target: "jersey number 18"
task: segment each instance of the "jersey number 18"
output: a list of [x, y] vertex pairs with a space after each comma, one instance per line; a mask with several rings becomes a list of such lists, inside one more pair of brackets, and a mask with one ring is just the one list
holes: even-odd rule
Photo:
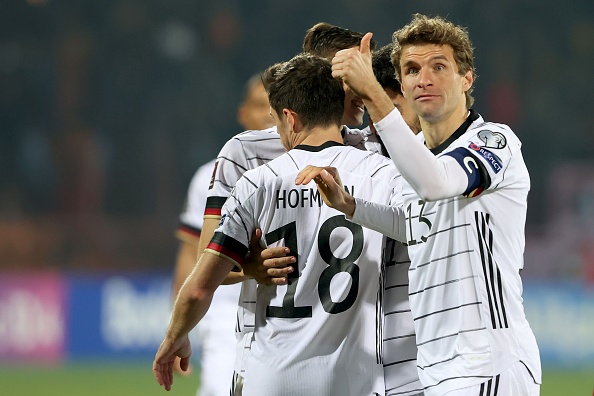
[[[359, 286], [359, 267], [354, 263], [362, 253], [364, 242], [363, 230], [361, 226], [346, 220], [344, 215], [337, 215], [326, 220], [319, 229], [318, 240], [318, 248], [320, 256], [328, 265], [321, 274], [318, 283], [318, 294], [322, 305], [325, 311], [332, 314], [344, 312], [352, 306], [356, 300]], [[312, 316], [312, 306], [295, 306], [295, 294], [300, 275], [297, 263], [294, 263], [294, 270], [289, 276], [289, 282], [282, 306], [267, 306], [267, 317], [292, 318], [306, 318]], [[292, 222], [266, 234], [266, 241], [270, 244], [284, 239], [285, 244], [291, 251], [291, 255], [298, 257], [297, 235], [296, 222]], [[337, 258], [332, 251], [330, 245], [330, 238], [332, 231], [339, 227], [347, 228], [352, 234], [352, 243], [351, 250], [345, 258]], [[341, 302], [334, 302], [331, 297], [330, 288], [332, 278], [341, 271], [349, 274], [352, 280], [350, 289], [346, 297]]]

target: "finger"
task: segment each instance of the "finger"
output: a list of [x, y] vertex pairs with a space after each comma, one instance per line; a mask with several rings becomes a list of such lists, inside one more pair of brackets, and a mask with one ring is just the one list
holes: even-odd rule
[[341, 65], [347, 60], [348, 60], [354, 51], [360, 51], [360, 49], [354, 48], [347, 48], [349, 49], [345, 49], [337, 51], [331, 61], [331, 63], [334, 70], [335, 67], [339, 68], [343, 66]]
[[320, 172], [320, 177], [327, 186], [336, 186], [337, 184], [335, 179], [333, 175], [332, 175], [325, 169]]
[[373, 35], [373, 33], [369, 32], [361, 39], [361, 41], [359, 49], [362, 54], [370, 54], [371, 53], [370, 46], [371, 39]]
[[289, 266], [290, 267], [280, 268], [271, 268], [266, 271], [266, 274], [270, 277], [274, 278], [285, 277], [294, 271], [293, 267]]
[[288, 279], [285, 277], [281, 278], [270, 278], [270, 285], [285, 285], [288, 283]]
[[295, 180], [295, 184], [297, 185], [302, 184], [304, 178], [310, 171], [312, 167], [311, 165], [308, 165], [299, 172]]
[[344, 75], [345, 74], [341, 71], [343, 70], [335, 70], [333, 67], [332, 73], [332, 77], [337, 80], [341, 81], [343, 79]]
[[259, 243], [262, 236], [262, 232], [260, 228], [256, 228], [256, 230], [254, 231], [250, 240], [250, 248], [260, 247], [260, 245]]
[[332, 60], [332, 62], [333, 64], [335, 60], [338, 61], [342, 60], [343, 59], [345, 54], [347, 54], [352, 50], [349, 48], [345, 49], [342, 49], [336, 52]]
[[153, 362], [153, 372], [156, 379], [159, 384], [169, 391], [171, 386], [171, 380], [170, 380], [166, 369], [165, 364], [158, 364], [157, 362]]
[[[276, 258], [284, 257], [288, 255], [290, 253], [290, 249], [287, 247], [281, 246], [283, 247], [273, 247], [265, 249], [261, 252], [261, 258], [265, 261]], [[266, 263], [263, 264], [266, 265]]]
[[163, 374], [165, 381], [165, 386], [166, 390], [170, 390], [173, 383], [173, 364], [171, 361], [170, 363], [166, 363], [162, 365], [162, 368]]
[[[330, 184], [320, 176], [319, 176], [314, 179], [317, 186], [319, 190], [323, 192], [327, 192], [329, 190], [333, 188], [333, 184]], [[328, 179], [331, 180], [331, 183], [334, 183], [334, 179], [331, 177]]]
[[188, 358], [181, 358], [180, 362], [180, 366], [181, 370], [185, 372], [187, 371], [189, 367], [190, 359]]
[[[297, 180], [296, 178], [296, 184], [306, 185], [307, 184], [313, 180], [314, 180], [314, 178], [320, 174], [322, 168], [316, 167], [311, 166], [299, 173], [298, 178]], [[297, 181], [300, 180], [299, 182]]]
[[290, 266], [296, 262], [296, 258], [295, 257], [291, 255], [292, 256], [278, 257], [268, 259], [263, 262], [263, 266], [269, 269], [276, 268], [285, 268], [288, 266]]

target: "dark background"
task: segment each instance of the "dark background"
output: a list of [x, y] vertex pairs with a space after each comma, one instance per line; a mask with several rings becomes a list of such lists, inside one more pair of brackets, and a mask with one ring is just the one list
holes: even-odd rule
[[388, 44], [392, 32], [409, 21], [414, 11], [441, 16], [468, 27], [475, 49], [477, 74], [474, 108], [488, 120], [510, 125], [523, 142], [523, 153], [532, 178], [527, 227], [526, 276], [530, 278], [578, 278], [594, 282], [594, 4], [589, 0], [561, 2], [550, 0], [420, 1], [372, 0], [360, 1], [260, 0], [240, 1], [134, 0], [6, 0], [0, 6], [0, 270], [55, 268], [69, 272], [172, 271], [177, 245], [174, 233], [190, 179], [197, 167], [215, 157], [226, 140], [241, 130], [234, 117], [246, 78], [275, 62], [286, 60], [298, 52], [307, 29], [321, 20], [362, 32], [372, 31], [379, 45]]

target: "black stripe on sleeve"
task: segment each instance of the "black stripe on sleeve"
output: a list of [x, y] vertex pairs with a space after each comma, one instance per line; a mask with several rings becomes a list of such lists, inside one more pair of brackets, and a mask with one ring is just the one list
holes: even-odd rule
[[222, 208], [222, 207], [226, 201], [227, 197], [211, 196], [213, 197], [208, 197], [206, 203], [206, 208], [214, 208], [218, 209]]
[[493, 242], [494, 240], [492, 231], [489, 226], [490, 216], [488, 213], [483, 213], [475, 212], [475, 222], [482, 265], [491, 318], [492, 329], [509, 328], [503, 297], [503, 287], [501, 279], [501, 273], [493, 257]]

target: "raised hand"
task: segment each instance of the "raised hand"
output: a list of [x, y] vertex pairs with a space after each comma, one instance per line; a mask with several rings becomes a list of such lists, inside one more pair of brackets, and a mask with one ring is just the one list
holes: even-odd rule
[[374, 122], [378, 122], [394, 110], [394, 105], [375, 77], [372, 66], [370, 44], [372, 33], [367, 33], [361, 41], [359, 48], [354, 48], [338, 51], [332, 61], [332, 76], [342, 80], [344, 84], [363, 100], [369, 115]]
[[338, 51], [332, 60], [332, 73], [333, 77], [340, 79], [358, 96], [365, 100], [369, 97], [368, 90], [371, 84], [379, 85], [374, 75], [372, 67], [370, 43], [373, 33], [367, 33], [362, 39], [359, 48], [352, 48]]

